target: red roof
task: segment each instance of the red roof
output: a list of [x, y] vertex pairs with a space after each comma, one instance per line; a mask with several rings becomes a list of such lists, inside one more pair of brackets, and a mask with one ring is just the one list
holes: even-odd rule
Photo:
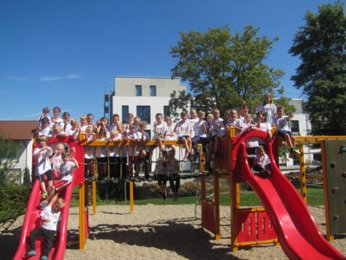
[[13, 140], [29, 140], [33, 137], [31, 131], [36, 128], [38, 127], [38, 121], [34, 120], [23, 120], [21, 121], [0, 121], [0, 131], [3, 138]]

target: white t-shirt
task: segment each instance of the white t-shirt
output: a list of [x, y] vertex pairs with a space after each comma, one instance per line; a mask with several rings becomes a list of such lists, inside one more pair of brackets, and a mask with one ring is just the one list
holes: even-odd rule
[[155, 123], [153, 127], [153, 131], [154, 135], [153, 134], [153, 139], [162, 138], [163, 138], [163, 135], [166, 130], [167, 130], [167, 126], [166, 122], [162, 122], [161, 124], [157, 124]]
[[53, 153], [51, 148], [47, 146], [48, 147], [44, 150], [42, 151], [38, 151], [42, 148], [39, 147], [35, 148], [34, 152], [35, 156], [38, 152], [39, 154], [37, 158], [36, 168], [35, 175], [38, 176], [42, 175], [43, 174], [49, 170], [51, 170], [51, 165], [50, 158], [49, 158], [52, 154]]
[[[118, 144], [113, 145], [115, 146], [109, 146], [109, 157], [119, 157], [120, 155], [120, 146], [118, 146]], [[119, 133], [118, 132], [117, 136], [116, 136], [112, 139], [110, 140], [113, 141], [120, 141], [122, 139], [122, 135]]]
[[289, 117], [285, 115], [286, 116], [276, 117], [275, 116], [274, 123], [275, 124], [278, 126], [278, 130], [292, 131], [291, 130], [289, 123]]
[[259, 111], [264, 111], [266, 113], [267, 117], [267, 122], [270, 122], [268, 123], [273, 124], [273, 120], [277, 112], [277, 110], [276, 105], [272, 103], [268, 103], [268, 104], [263, 105], [256, 108], [256, 113], [261, 112]]
[[[216, 136], [214, 135], [223, 136], [224, 134], [224, 122], [222, 118], [220, 118], [217, 120], [213, 119], [211, 123], [211, 136]], [[217, 122], [218, 123], [220, 127], [217, 126]]]
[[72, 181], [72, 174], [73, 170], [78, 166], [74, 163], [76, 162], [68, 161], [65, 163], [61, 164], [60, 168], [60, 172], [59, 179], [62, 180], [70, 182]]
[[258, 154], [256, 156], [256, 164], [258, 164], [262, 167], [265, 168], [265, 166], [270, 164], [271, 163], [268, 155], [267, 154], [263, 154], [262, 156]]
[[165, 140], [172, 140], [176, 139], [175, 136], [175, 134], [173, 130], [174, 130], [172, 124], [171, 126], [167, 126], [165, 138]]
[[62, 211], [55, 212], [53, 211], [51, 206], [48, 206], [44, 208], [40, 215], [43, 222], [42, 224], [42, 228], [48, 230], [57, 231], [57, 227], [60, 220], [61, 212]]
[[199, 136], [200, 137], [205, 138], [207, 137], [207, 133], [205, 125], [206, 122], [204, 120], [200, 120], [194, 123], [195, 136]]
[[187, 119], [185, 122], [181, 121], [180, 120], [177, 124], [176, 130], [177, 134], [178, 137], [189, 136], [190, 136], [190, 134], [192, 130], [192, 128], [190, 123]]

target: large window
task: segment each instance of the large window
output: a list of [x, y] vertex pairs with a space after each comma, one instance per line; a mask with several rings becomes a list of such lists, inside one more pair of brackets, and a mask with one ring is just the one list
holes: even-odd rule
[[137, 117], [138, 115], [141, 119], [142, 120], [146, 121], [149, 125], [150, 123], [150, 106], [137, 106]]
[[142, 96], [142, 85], [135, 85], [136, 96]]
[[156, 85], [150, 85], [150, 96], [156, 96], [157, 95], [156, 92]]
[[164, 106], [164, 110], [163, 108], [164, 112], [164, 119], [166, 116], [170, 116], [171, 115], [170, 111], [170, 107], [168, 106]]
[[123, 105], [122, 108], [122, 123], [126, 123], [127, 117], [129, 113], [129, 106], [127, 105]]
[[299, 130], [299, 121], [297, 120], [292, 120], [290, 121], [291, 125], [291, 129], [292, 133], [296, 134], [298, 135], [300, 131]]

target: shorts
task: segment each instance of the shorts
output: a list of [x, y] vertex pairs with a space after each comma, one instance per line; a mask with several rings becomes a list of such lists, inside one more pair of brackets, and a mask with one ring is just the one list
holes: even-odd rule
[[290, 131], [288, 131], [281, 129], [277, 132], [277, 135], [284, 138], [286, 134], [287, 135], [292, 136], [292, 132]]
[[53, 174], [52, 170], [49, 170], [44, 173], [38, 176], [38, 178], [40, 182], [44, 182], [45, 181], [44, 179], [44, 175], [46, 176], [48, 181], [52, 181], [53, 179]]
[[158, 183], [159, 185], [166, 184], [166, 183], [168, 179], [168, 177], [166, 175], [162, 174], [158, 174], [157, 177]]
[[183, 138], [188, 139], [192, 138], [188, 135], [182, 135], [184, 136], [179, 136], [178, 139], [178, 141], [182, 141]]

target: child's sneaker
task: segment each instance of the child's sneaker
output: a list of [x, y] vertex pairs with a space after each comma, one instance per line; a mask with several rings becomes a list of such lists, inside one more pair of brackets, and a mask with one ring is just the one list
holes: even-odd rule
[[174, 192], [173, 195], [173, 201], [177, 201], [177, 192]]
[[48, 257], [44, 255], [41, 257], [41, 260], [48, 260]]
[[30, 250], [27, 255], [29, 257], [36, 256], [36, 251], [34, 250]]
[[47, 200], [44, 200], [40, 202], [39, 205], [40, 209], [43, 209], [49, 205], [47, 204], [49, 204]]
[[42, 192], [41, 196], [44, 200], [45, 199], [48, 197], [48, 193], [45, 191], [46, 192]]

